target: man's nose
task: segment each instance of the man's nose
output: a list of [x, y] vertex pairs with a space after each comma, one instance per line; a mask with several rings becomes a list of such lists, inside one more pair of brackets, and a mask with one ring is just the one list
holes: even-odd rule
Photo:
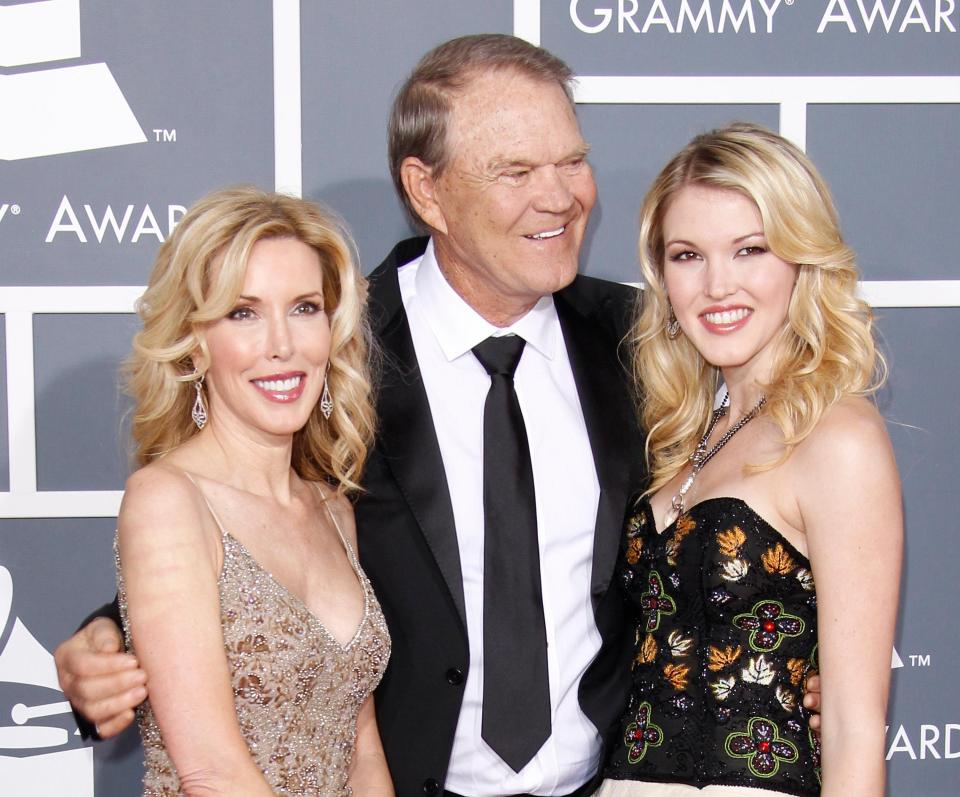
[[551, 164], [538, 168], [535, 175], [536, 187], [536, 195], [533, 208], [540, 211], [554, 213], [562, 213], [569, 210], [574, 201], [574, 194], [571, 188], [569, 178], [563, 174], [561, 169]]

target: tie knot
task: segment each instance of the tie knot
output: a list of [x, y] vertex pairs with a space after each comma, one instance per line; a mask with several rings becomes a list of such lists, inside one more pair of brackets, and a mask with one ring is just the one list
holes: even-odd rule
[[522, 355], [526, 340], [513, 334], [508, 336], [490, 337], [476, 346], [472, 350], [476, 358], [490, 375], [502, 375], [512, 378]]

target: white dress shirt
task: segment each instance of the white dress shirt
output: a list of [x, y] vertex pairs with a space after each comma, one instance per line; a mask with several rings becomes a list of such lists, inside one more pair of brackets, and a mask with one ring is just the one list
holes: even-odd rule
[[[455, 520], [462, 574], [470, 655], [469, 669], [445, 787], [456, 793], [478, 797], [517, 793], [560, 795], [573, 791], [597, 771], [601, 749], [599, 732], [581, 710], [578, 699], [579, 681], [602, 644], [594, 617], [590, 594], [594, 532], [600, 491], [592, 453], [561, 328], [552, 297], [544, 297], [523, 317], [508, 328], [498, 328], [481, 317], [453, 290], [440, 271], [431, 240], [423, 257], [399, 269], [400, 289], [441, 452]], [[517, 774], [481, 738], [483, 678], [483, 566], [484, 562], [483, 463], [483, 409], [491, 379], [470, 350], [489, 336], [514, 333], [528, 342], [513, 379], [528, 435], [534, 480], [553, 733], [533, 759]]]

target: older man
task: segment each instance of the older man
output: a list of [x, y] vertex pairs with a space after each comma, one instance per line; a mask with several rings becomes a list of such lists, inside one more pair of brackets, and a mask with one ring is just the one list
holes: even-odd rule
[[[397, 95], [390, 121], [390, 166], [400, 198], [430, 237], [401, 242], [371, 277], [371, 309], [385, 364], [378, 397], [379, 433], [357, 509], [361, 558], [381, 601], [393, 638], [393, 657], [376, 697], [381, 734], [398, 794], [408, 797], [446, 793], [483, 797], [587, 793], [600, 766], [604, 734], [620, 713], [627, 684], [630, 642], [619, 596], [611, 584], [627, 493], [643, 481], [641, 435], [636, 427], [619, 350], [633, 296], [628, 288], [577, 275], [579, 254], [596, 190], [573, 104], [568, 66], [547, 52], [508, 35], [479, 35], [448, 41], [425, 56]], [[64, 692], [106, 737], [122, 731], [145, 694], [144, 675], [121, 649], [115, 624], [98, 619], [58, 648], [57, 661]]]

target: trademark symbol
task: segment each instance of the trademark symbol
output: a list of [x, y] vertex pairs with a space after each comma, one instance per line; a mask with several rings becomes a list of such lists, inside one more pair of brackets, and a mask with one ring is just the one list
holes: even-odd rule
[[21, 208], [19, 204], [14, 204], [10, 207], [10, 211], [12, 215], [19, 215], [21, 212]]
[[176, 129], [155, 128], [153, 131], [155, 137], [155, 141], [161, 143], [175, 143], [177, 140], [177, 133]]
[[909, 659], [912, 667], [931, 667], [931, 654], [909, 654]]

